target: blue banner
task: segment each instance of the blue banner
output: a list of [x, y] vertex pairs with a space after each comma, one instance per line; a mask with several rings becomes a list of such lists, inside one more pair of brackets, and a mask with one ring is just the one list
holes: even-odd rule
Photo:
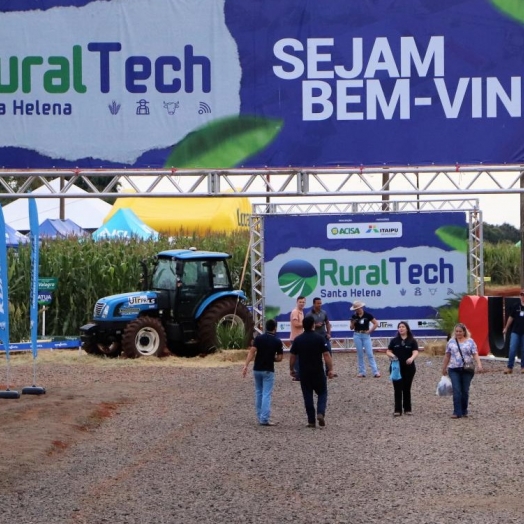
[[[0, 236], [0, 340], [5, 349], [9, 347], [10, 332], [9, 329], [9, 310], [8, 287], [8, 266], [7, 255], [6, 238], [4, 232]], [[5, 232], [5, 222], [2, 208], [0, 204], [0, 231]], [[6, 357], [9, 361], [9, 349], [6, 349]]]
[[31, 280], [30, 303], [30, 321], [31, 341], [33, 357], [36, 358], [38, 353], [37, 341], [38, 321], [38, 293], [39, 271], [39, 232], [38, 213], [35, 198], [28, 198], [29, 208], [30, 233], [31, 251]]
[[356, 301], [364, 302], [368, 311], [373, 313], [379, 324], [377, 336], [393, 336], [400, 320], [408, 321], [415, 335], [438, 336], [437, 309], [458, 295], [467, 292], [467, 268], [468, 234], [465, 212], [418, 212], [369, 215], [308, 215], [268, 216], [264, 218], [264, 239], [271, 239], [264, 244], [265, 299], [266, 318], [276, 318], [279, 324], [279, 333], [285, 337], [289, 332], [289, 317], [299, 295], [306, 297], [306, 311], [311, 310], [313, 298], [320, 298], [332, 325], [332, 332], [335, 337], [347, 337], [351, 335], [349, 328], [350, 306]]
[[0, 33], [4, 39], [0, 55], [0, 165], [7, 168], [146, 167], [213, 168], [247, 167], [495, 164], [524, 163], [524, 134], [522, 73], [524, 61], [524, 13], [515, 0], [413, 0], [409, 1], [287, 0], [107, 0], [5, 0], [0, 5]]

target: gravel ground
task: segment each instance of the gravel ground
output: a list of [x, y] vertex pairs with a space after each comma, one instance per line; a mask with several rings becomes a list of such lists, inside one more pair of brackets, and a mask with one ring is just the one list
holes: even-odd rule
[[[357, 379], [355, 354], [335, 354], [334, 361], [339, 377], [330, 381], [326, 429], [308, 429], [299, 386], [289, 379], [287, 357], [278, 365], [273, 402], [273, 419], [279, 423], [276, 427], [258, 427], [254, 415], [252, 378], [241, 379], [241, 364], [218, 368], [154, 367], [137, 369], [78, 366], [65, 372], [62, 365], [44, 370], [50, 400], [54, 388], [71, 388], [71, 397], [96, 391], [97, 385], [118, 384], [119, 395], [128, 394], [130, 402], [119, 403], [116, 411], [95, 430], [83, 432], [74, 444], [0, 480], [2, 496], [1, 523], [143, 523], [346, 523], [350, 524], [371, 523], [495, 523], [524, 522], [522, 499], [524, 456], [520, 452], [524, 415], [523, 399], [524, 375], [503, 376], [504, 362], [485, 361], [486, 373], [476, 375], [471, 387], [470, 418], [451, 420], [452, 399], [435, 397], [443, 357], [420, 356], [413, 388], [413, 417], [393, 417], [393, 388], [386, 374], [386, 356], [377, 355], [383, 378]], [[13, 404], [0, 404], [0, 415], [6, 417]]]

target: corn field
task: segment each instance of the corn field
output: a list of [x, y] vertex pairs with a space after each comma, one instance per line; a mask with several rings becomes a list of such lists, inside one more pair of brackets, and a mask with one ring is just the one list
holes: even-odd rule
[[[162, 237], [157, 242], [140, 240], [95, 242], [89, 239], [82, 241], [73, 238], [42, 241], [40, 249], [40, 277], [58, 277], [58, 288], [53, 294], [53, 301], [46, 311], [46, 336], [77, 335], [80, 326], [90, 321], [94, 305], [99, 297], [141, 289], [141, 260], [150, 259], [158, 252], [169, 249], [195, 247], [203, 250], [227, 252], [233, 256], [229, 263], [235, 287], [239, 288], [249, 242], [249, 233], [243, 232], [202, 236], [181, 232], [174, 240]], [[31, 269], [30, 260], [30, 246], [22, 245], [16, 250], [8, 250], [8, 271], [11, 341], [29, 340], [29, 298]], [[484, 274], [491, 277], [491, 285], [503, 285], [520, 284], [520, 248], [507, 244], [484, 244]], [[242, 289], [251, 299], [251, 283], [250, 268], [248, 263]], [[39, 335], [41, 332], [41, 317]]]
[[520, 273], [521, 253], [520, 248], [510, 243], [502, 243], [494, 244], [484, 243], [484, 275], [491, 278], [491, 285], [519, 285], [520, 281]]
[[[80, 241], [74, 238], [41, 241], [39, 277], [55, 277], [59, 280], [57, 289], [53, 294], [53, 303], [46, 308], [45, 327], [46, 336], [77, 335], [81, 326], [91, 320], [93, 308], [98, 298], [109, 295], [141, 289], [141, 260], [150, 259], [158, 252], [169, 249], [196, 247], [203, 250], [227, 252], [233, 256], [229, 262], [234, 285], [239, 287], [249, 241], [249, 234], [244, 232], [230, 234], [201, 236], [181, 234], [174, 239], [162, 238], [155, 242], [136, 240], [95, 242], [89, 239]], [[15, 341], [28, 340], [30, 336], [29, 315], [30, 300], [31, 254], [29, 245], [22, 245], [16, 250], [8, 250], [8, 272], [10, 324], [10, 340]], [[242, 288], [250, 299], [251, 290], [250, 273], [248, 267]], [[39, 318], [39, 336], [42, 331], [42, 317]]]

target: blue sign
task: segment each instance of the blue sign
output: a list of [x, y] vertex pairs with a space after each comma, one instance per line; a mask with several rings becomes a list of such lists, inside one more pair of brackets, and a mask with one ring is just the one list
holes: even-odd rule
[[436, 320], [438, 308], [445, 305], [447, 300], [467, 291], [467, 266], [468, 236], [465, 212], [423, 213], [425, 212], [366, 215], [309, 215], [269, 216], [264, 218], [264, 237], [273, 240], [265, 243], [264, 257], [266, 317], [275, 317], [279, 323], [279, 331], [284, 337], [289, 331], [289, 316], [299, 296], [306, 296], [306, 311], [311, 310], [313, 298], [321, 298], [331, 323], [334, 336], [346, 337], [351, 334], [349, 329], [350, 307], [356, 301], [364, 302], [367, 310], [373, 313], [379, 324], [378, 336], [389, 336], [394, 333], [400, 320], [407, 320], [415, 335], [440, 335]]
[[514, 0], [414, 0], [405, 2], [329, 0], [321, 2], [298, 0], [193, 0], [157, 0], [144, 9], [143, 0], [110, 1], [80, 0], [41, 0], [36, 9], [34, 0], [3, 1], [0, 9], [2, 81], [0, 87], [0, 165], [8, 168], [145, 167], [228, 168], [233, 167], [431, 165], [524, 163], [524, 132], [522, 80], [524, 17]]
[[38, 292], [38, 296], [37, 300], [39, 305], [50, 305], [52, 301], [53, 297], [52, 293], [48, 292]]

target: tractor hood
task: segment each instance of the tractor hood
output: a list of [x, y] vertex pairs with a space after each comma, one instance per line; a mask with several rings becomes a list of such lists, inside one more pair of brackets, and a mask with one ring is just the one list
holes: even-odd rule
[[141, 292], [133, 292], [113, 295], [99, 299], [95, 306], [93, 314], [93, 319], [102, 321], [115, 320], [129, 320], [137, 317], [143, 311], [158, 309], [158, 293], [153, 291], [143, 291]]

